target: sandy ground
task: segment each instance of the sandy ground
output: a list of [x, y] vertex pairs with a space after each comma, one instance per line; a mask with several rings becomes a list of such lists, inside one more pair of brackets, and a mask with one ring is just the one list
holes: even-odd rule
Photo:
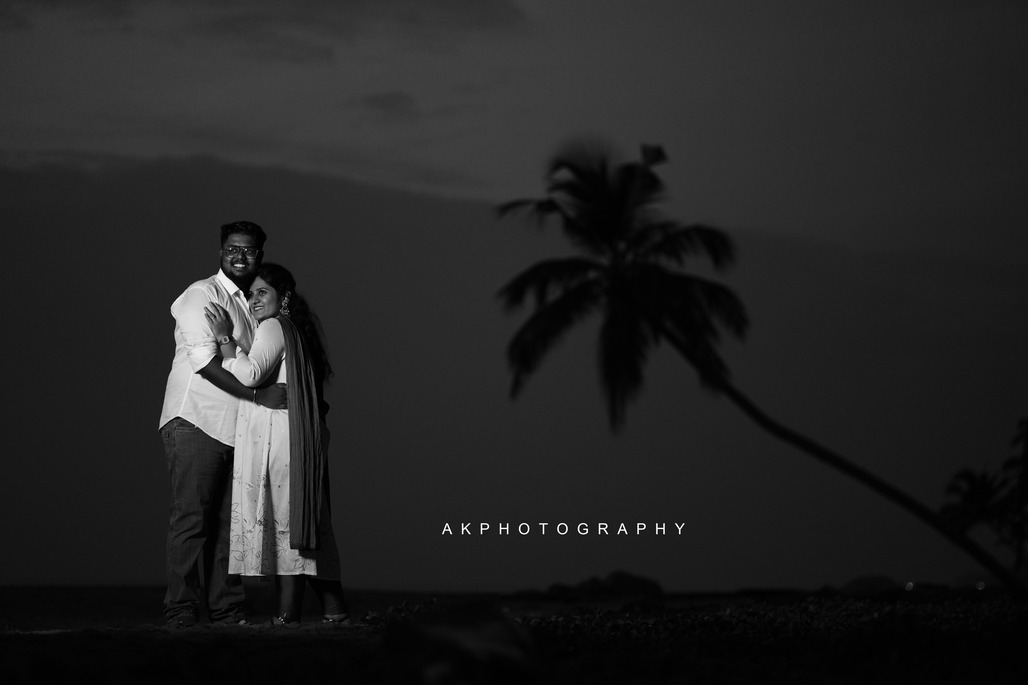
[[354, 624], [342, 628], [319, 623], [317, 608], [308, 606], [305, 623], [295, 629], [267, 626], [271, 605], [270, 587], [248, 588], [249, 614], [256, 626], [227, 628], [204, 625], [185, 631], [167, 632], [161, 616], [162, 587], [26, 588], [0, 588], [0, 683], [100, 682], [105, 683], [270, 683], [274, 682], [429, 683], [687, 682], [692, 683], [1028, 683], [1028, 661], [1021, 654], [1028, 637], [1028, 606], [1001, 595], [945, 593], [856, 597], [830, 593], [744, 593], [717, 596], [581, 597], [413, 594], [351, 590], [347, 593]]

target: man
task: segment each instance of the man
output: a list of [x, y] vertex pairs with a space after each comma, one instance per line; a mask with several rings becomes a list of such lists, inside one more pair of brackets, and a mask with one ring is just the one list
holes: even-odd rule
[[249, 389], [222, 368], [216, 342], [204, 315], [204, 307], [216, 302], [228, 312], [233, 323], [232, 337], [243, 351], [249, 351], [256, 323], [247, 306], [248, 292], [262, 259], [266, 234], [260, 226], [244, 220], [221, 226], [220, 270], [215, 275], [191, 284], [173, 303], [170, 310], [176, 322], [174, 331], [175, 353], [167, 383], [160, 425], [171, 482], [171, 502], [167, 544], [168, 585], [165, 600], [165, 618], [169, 629], [188, 628], [198, 624], [200, 606], [204, 604], [210, 623], [229, 625], [245, 624], [242, 581], [238, 576], [228, 576], [231, 481], [236, 421], [239, 401], [253, 401], [272, 408], [285, 408], [285, 386]]

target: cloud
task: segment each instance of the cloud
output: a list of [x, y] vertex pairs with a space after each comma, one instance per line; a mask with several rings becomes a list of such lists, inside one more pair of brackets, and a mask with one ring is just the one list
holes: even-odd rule
[[427, 3], [416, 0], [350, 0], [346, 2], [315, 0], [293, 3], [266, 0], [254, 3], [224, 2], [213, 6], [198, 2], [190, 22], [196, 31], [239, 41], [258, 56], [296, 62], [327, 61], [335, 56], [333, 45], [338, 40], [354, 41], [367, 34], [398, 33], [406, 40], [431, 43], [452, 40], [453, 33], [500, 31], [520, 25], [524, 20], [522, 13], [508, 0], [444, 0]]
[[104, 20], [122, 19], [130, 16], [132, 12], [129, 0], [0, 0], [0, 29], [31, 30], [37, 26], [33, 19], [55, 12], [70, 13], [80, 18]]
[[179, 0], [170, 12], [166, 4], [150, 0], [0, 0], [0, 25], [13, 29], [32, 29], [36, 20], [61, 11], [81, 19], [126, 21], [130, 27], [157, 28], [152, 24], [159, 19], [168, 30], [181, 28], [176, 22], [185, 22], [192, 28], [247, 42], [277, 40], [300, 33], [317, 34], [327, 37], [355, 37], [368, 28], [390, 27], [410, 35], [437, 36], [466, 31], [500, 31], [518, 27], [526, 22], [526, 16], [512, 0], [355, 0]]
[[409, 121], [419, 118], [420, 114], [416, 100], [409, 93], [398, 91], [383, 92], [371, 94], [363, 98], [363, 105], [376, 116], [383, 118], [386, 122]]
[[28, 31], [40, 28], [47, 20], [61, 17], [84, 31], [143, 32], [157, 40], [176, 42], [203, 37], [234, 46], [251, 59], [299, 64], [332, 63], [340, 42], [354, 42], [367, 35], [394, 35], [405, 43], [417, 45], [451, 45], [454, 35], [515, 29], [526, 23], [526, 17], [512, 0], [342, 0], [181, 0], [173, 5], [153, 0], [0, 0], [0, 30]]
[[31, 23], [24, 11], [15, 8], [6, 3], [0, 5], [0, 31], [6, 31], [23, 30], [31, 28]]

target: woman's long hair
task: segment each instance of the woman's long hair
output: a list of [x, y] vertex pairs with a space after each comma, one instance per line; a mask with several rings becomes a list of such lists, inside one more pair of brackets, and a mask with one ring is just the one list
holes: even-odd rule
[[305, 341], [314, 366], [314, 377], [320, 388], [333, 374], [323, 342], [322, 326], [320, 320], [310, 307], [305, 298], [296, 291], [296, 281], [290, 271], [281, 265], [273, 263], [265, 263], [258, 268], [256, 276], [261, 278], [276, 290], [281, 301], [288, 297], [288, 317], [296, 327]]

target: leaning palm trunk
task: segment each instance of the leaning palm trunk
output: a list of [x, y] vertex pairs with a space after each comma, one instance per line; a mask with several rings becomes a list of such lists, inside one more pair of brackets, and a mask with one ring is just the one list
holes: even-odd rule
[[[707, 384], [730, 399], [742, 412], [773, 436], [851, 477], [919, 518], [976, 560], [1007, 588], [1015, 597], [1022, 598], [1028, 597], [1028, 590], [1016, 575], [965, 534], [952, 526], [942, 517], [906, 493], [813, 440], [783, 425], [769, 416], [724, 376], [707, 378]], [[664, 338], [689, 362], [696, 366], [694, 355], [684, 340], [666, 326], [659, 326]]]
[[526, 210], [540, 225], [547, 216], [559, 219], [565, 234], [585, 257], [544, 260], [516, 276], [498, 293], [510, 311], [534, 295], [536, 310], [513, 337], [507, 352], [514, 375], [511, 393], [514, 397], [555, 341], [582, 318], [599, 310], [605, 316], [600, 332], [600, 373], [614, 431], [623, 423], [626, 405], [640, 391], [648, 349], [661, 340], [667, 340], [699, 374], [702, 384], [727, 395], [742, 411], [772, 435], [852, 477], [921, 519], [979, 562], [1018, 597], [1028, 596], [1025, 585], [995, 558], [937, 514], [904, 493], [824, 447], [774, 421], [729, 382], [728, 366], [716, 351], [719, 328], [741, 338], [748, 324], [743, 304], [732, 291], [719, 283], [678, 271], [689, 255], [705, 255], [719, 271], [735, 258], [732, 243], [720, 229], [701, 225], [686, 226], [664, 219], [655, 207], [662, 195], [663, 183], [651, 167], [668, 160], [660, 146], [642, 146], [640, 163], [614, 164], [603, 146], [573, 144], [554, 157], [549, 166], [547, 196], [539, 200], [518, 200], [499, 206], [500, 215]]
[[717, 388], [750, 418], [770, 434], [860, 482], [874, 491], [915, 515], [972, 557], [991, 573], [1014, 595], [1021, 598], [1028, 596], [1028, 590], [1015, 575], [973, 540], [947, 524], [939, 515], [910, 496], [816, 442], [782, 425], [770, 417], [734, 386], [727, 382]]

